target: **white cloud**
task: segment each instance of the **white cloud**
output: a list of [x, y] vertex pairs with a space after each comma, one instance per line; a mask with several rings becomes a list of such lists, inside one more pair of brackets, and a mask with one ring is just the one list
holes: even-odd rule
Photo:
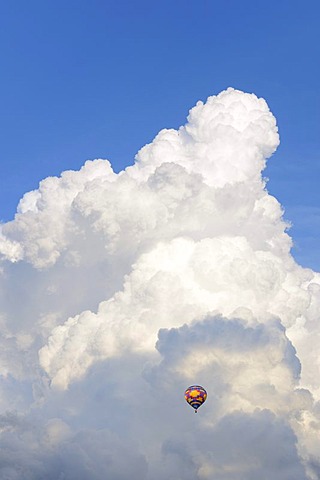
[[[268, 193], [261, 172], [279, 143], [276, 122], [263, 98], [230, 89], [197, 104], [190, 112], [187, 124], [178, 130], [164, 130], [137, 154], [135, 165], [116, 175], [107, 160], [87, 161], [79, 172], [64, 172], [60, 178], [43, 179], [37, 191], [27, 193], [20, 202], [15, 219], [3, 225], [0, 239], [1, 265], [1, 370], [0, 467], [2, 478], [95, 479], [109, 478], [182, 479], [256, 480], [263, 477], [284, 480], [295, 478], [313, 480], [319, 478], [320, 379], [319, 340], [320, 274], [296, 265], [290, 253], [291, 243], [280, 203]], [[202, 383], [208, 390], [208, 401], [195, 417], [183, 398], [184, 389], [191, 383]]]

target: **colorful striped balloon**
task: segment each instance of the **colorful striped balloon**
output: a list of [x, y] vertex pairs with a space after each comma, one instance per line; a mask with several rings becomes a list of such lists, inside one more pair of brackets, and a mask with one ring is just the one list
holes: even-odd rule
[[195, 413], [197, 413], [197, 409], [205, 402], [207, 397], [207, 393], [205, 389], [201, 386], [197, 385], [193, 385], [193, 386], [188, 387], [185, 392], [185, 399], [189, 405], [195, 409]]

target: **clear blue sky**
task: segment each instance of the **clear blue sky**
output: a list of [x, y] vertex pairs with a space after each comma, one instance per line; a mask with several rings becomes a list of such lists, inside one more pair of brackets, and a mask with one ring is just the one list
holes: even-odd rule
[[303, 265], [320, 271], [320, 193], [319, 189], [320, 169], [320, 93], [320, 5], [318, 1], [272, 0], [265, 2], [257, 0], [193, 0], [166, 0], [159, 2], [147, 0], [124, 1], [118, 0], [13, 0], [0, 2], [1, 102], [1, 152], [0, 218], [5, 222], [13, 218], [19, 198], [27, 191], [37, 188], [39, 181], [49, 175], [58, 175], [64, 170], [80, 168], [86, 159], [108, 158], [117, 172], [133, 161], [134, 154], [163, 128], [176, 128], [184, 123], [188, 111], [195, 103], [230, 86], [264, 97], [277, 119], [281, 138], [281, 145], [269, 164], [266, 174], [270, 179], [268, 189], [285, 206], [286, 218], [294, 223], [291, 233], [295, 241], [294, 256]]

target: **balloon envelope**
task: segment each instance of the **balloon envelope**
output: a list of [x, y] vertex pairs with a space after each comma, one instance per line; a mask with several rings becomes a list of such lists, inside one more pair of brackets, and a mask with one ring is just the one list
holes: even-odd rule
[[202, 386], [198, 385], [193, 385], [189, 387], [188, 387], [185, 392], [185, 399], [189, 405], [195, 409], [195, 412], [197, 412], [197, 409], [205, 402], [207, 397], [207, 393], [205, 389]]

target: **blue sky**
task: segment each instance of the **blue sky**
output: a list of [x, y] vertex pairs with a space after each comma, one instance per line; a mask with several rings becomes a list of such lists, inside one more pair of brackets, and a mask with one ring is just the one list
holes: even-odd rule
[[264, 174], [269, 177], [268, 190], [277, 197], [285, 209], [287, 219], [294, 223], [291, 231], [295, 244], [293, 252], [300, 264], [319, 270], [320, 198], [318, 183], [320, 176], [319, 137], [320, 115], [319, 74], [320, 42], [319, 33], [320, 7], [318, 2], [276, 1], [167, 1], [158, 2], [142, 1], [72, 0], [64, 1], [16, 0], [0, 4], [1, 100], [1, 153], [0, 217], [4, 222], [13, 218], [18, 201], [25, 192], [37, 188], [39, 181], [50, 175], [58, 175], [64, 170], [80, 168], [86, 159], [108, 158], [117, 172], [133, 162], [134, 155], [163, 128], [177, 128], [184, 123], [189, 110], [199, 99], [204, 100], [229, 86], [264, 97], [278, 121], [281, 144]]

